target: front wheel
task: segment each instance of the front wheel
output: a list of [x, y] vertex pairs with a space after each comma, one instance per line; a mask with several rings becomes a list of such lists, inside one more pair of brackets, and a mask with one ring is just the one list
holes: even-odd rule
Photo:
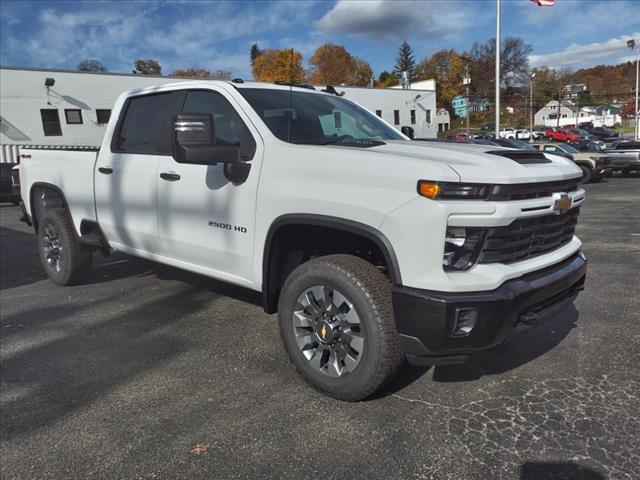
[[50, 279], [55, 283], [61, 285], [71, 285], [79, 283], [90, 269], [92, 257], [92, 251], [86, 246], [81, 244], [77, 238], [72, 222], [66, 210], [60, 208], [47, 211], [39, 223], [37, 237], [39, 253], [42, 265]]
[[309, 384], [321, 392], [338, 399], [348, 401], [357, 401], [367, 397], [388, 383], [401, 367], [404, 357], [398, 341], [392, 307], [390, 282], [378, 269], [363, 259], [348, 255], [333, 255], [315, 259], [301, 265], [292, 272], [284, 284], [279, 303], [279, 323], [281, 336], [287, 353], [298, 371]]
[[584, 166], [579, 166], [582, 171], [583, 175], [581, 181], [581, 183], [585, 184], [591, 182], [593, 178], [593, 172], [591, 168]]

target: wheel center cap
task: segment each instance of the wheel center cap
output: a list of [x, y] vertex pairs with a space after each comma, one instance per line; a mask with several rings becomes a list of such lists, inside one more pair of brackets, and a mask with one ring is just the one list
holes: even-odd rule
[[317, 324], [316, 330], [316, 334], [321, 342], [325, 343], [329, 343], [333, 341], [336, 337], [336, 329], [328, 321], [322, 321]]

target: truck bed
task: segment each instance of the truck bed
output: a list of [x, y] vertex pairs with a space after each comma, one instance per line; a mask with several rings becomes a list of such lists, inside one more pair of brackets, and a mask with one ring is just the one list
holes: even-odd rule
[[20, 179], [22, 199], [28, 212], [31, 212], [31, 204], [34, 184], [47, 184], [55, 187], [64, 193], [76, 229], [79, 233], [81, 219], [96, 220], [94, 197], [94, 170], [99, 150], [99, 147], [22, 147], [20, 152], [23, 156], [20, 168]]

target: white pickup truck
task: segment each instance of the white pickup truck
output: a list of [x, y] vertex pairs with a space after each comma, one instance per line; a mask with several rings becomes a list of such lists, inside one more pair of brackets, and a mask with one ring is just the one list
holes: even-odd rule
[[21, 190], [26, 221], [35, 227], [42, 264], [51, 279], [62, 286], [78, 283], [89, 269], [93, 252], [117, 251], [160, 262], [262, 292], [266, 312], [277, 313], [283, 344], [296, 368], [313, 387], [336, 398], [352, 401], [367, 397], [387, 383], [406, 361], [421, 365], [464, 363], [472, 354], [504, 342], [515, 331], [538, 324], [569, 303], [583, 287], [587, 265], [574, 231], [585, 192], [580, 186], [581, 172], [570, 160], [548, 154], [476, 145], [418, 142], [409, 139], [369, 111], [335, 94], [331, 86], [321, 92], [308, 87], [242, 82], [204, 81], [172, 84], [126, 92], [117, 101], [100, 150], [91, 152], [31, 149], [21, 168]]

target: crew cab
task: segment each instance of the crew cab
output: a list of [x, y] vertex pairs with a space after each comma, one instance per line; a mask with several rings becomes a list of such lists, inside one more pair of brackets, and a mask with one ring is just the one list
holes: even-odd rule
[[580, 186], [581, 170], [568, 160], [552, 155], [481, 145], [413, 141], [364, 108], [337, 95], [334, 89], [235, 81], [194, 81], [128, 91], [117, 100], [101, 146], [97, 151], [29, 150], [31, 158], [22, 162], [20, 179], [25, 217], [35, 228], [41, 262], [50, 279], [63, 286], [82, 282], [96, 250], [106, 255], [118, 251], [181, 268], [260, 292], [266, 312], [276, 313], [284, 347], [296, 368], [310, 385], [335, 398], [352, 401], [367, 397], [391, 380], [405, 362], [422, 365], [462, 363], [475, 353], [501, 344], [516, 331], [538, 325], [572, 302], [585, 283], [586, 261], [574, 231], [586, 193]]
[[620, 172], [626, 176], [635, 173], [640, 173], [640, 141], [629, 140], [621, 139], [621, 140], [614, 142], [610, 149], [606, 149], [605, 152], [611, 163], [611, 169], [615, 172]]
[[550, 128], [546, 130], [545, 134], [548, 140], [551, 141], [574, 143], [578, 142], [581, 138], [579, 134], [567, 128]]

